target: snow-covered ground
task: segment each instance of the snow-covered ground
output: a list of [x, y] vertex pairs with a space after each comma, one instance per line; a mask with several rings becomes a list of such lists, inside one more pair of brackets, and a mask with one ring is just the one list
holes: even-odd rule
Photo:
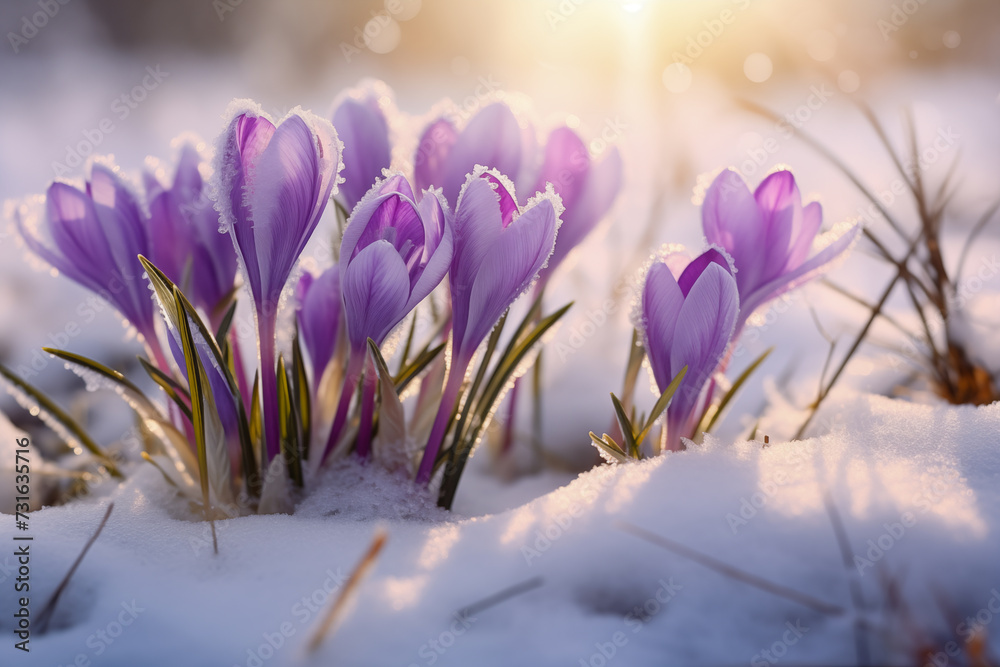
[[[330, 472], [323, 489], [305, 501], [294, 516], [254, 516], [219, 522], [220, 554], [213, 556], [207, 525], [174, 519], [164, 507], [166, 488], [151, 467], [97, 498], [32, 513], [32, 599], [45, 600], [97, 523], [110, 499], [116, 504], [112, 517], [64, 596], [50, 633], [32, 640], [30, 661], [15, 656], [9, 641], [2, 648], [5, 664], [184, 665], [603, 665], [854, 664], [859, 642], [874, 664], [918, 664], [919, 650], [951, 650], [950, 665], [970, 650], [974, 630], [994, 638], [1000, 613], [999, 572], [1000, 467], [1000, 406], [961, 408], [923, 406], [856, 394], [827, 406], [831, 434], [799, 442], [710, 442], [693, 450], [632, 465], [599, 468], [513, 509], [481, 514], [443, 513], [398, 478], [349, 465]], [[343, 624], [314, 656], [305, 649], [330, 594], [343, 584], [378, 526], [389, 533], [386, 547]], [[804, 603], [774, 595], [636, 536], [632, 525], [810, 598]], [[828, 493], [848, 535], [846, 565], [823, 497]], [[525, 591], [484, 610], [475, 604], [519, 584]], [[0, 625], [7, 635], [13, 621], [7, 596]], [[521, 482], [525, 497], [537, 494], [530, 482]], [[5, 520], [0, 536], [6, 542], [13, 531]], [[860, 586], [860, 606], [850, 595], [853, 585]], [[6, 555], [6, 580], [14, 577]]]

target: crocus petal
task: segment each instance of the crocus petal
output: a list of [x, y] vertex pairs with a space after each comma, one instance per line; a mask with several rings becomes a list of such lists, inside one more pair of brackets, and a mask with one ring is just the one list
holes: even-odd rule
[[680, 288], [685, 297], [688, 295], [692, 287], [708, 266], [713, 263], [722, 267], [728, 272], [732, 273], [728, 258], [721, 252], [715, 248], [711, 248], [699, 256], [691, 261], [684, 269], [677, 281]]
[[418, 278], [411, 288], [411, 292], [405, 308], [407, 312], [416, 307], [443, 280], [449, 269], [453, 256], [453, 226], [449, 219], [451, 215], [447, 208], [447, 204], [438, 193], [426, 192], [418, 206], [421, 218], [424, 222], [426, 243], [425, 254], [427, 258]]
[[340, 327], [342, 302], [341, 297], [339, 267], [333, 266], [316, 277], [308, 273], [303, 274], [297, 287], [297, 297], [300, 304], [298, 311], [298, 320], [302, 339], [313, 366], [313, 380], [317, 385], [333, 355]]
[[803, 208], [801, 224], [798, 230], [794, 233], [792, 243], [789, 250], [789, 255], [785, 269], [789, 270], [797, 268], [809, 255], [813, 243], [822, 223], [822, 208], [820, 202], [812, 202]]
[[248, 193], [252, 215], [255, 249], [262, 281], [260, 299], [275, 305], [293, 266], [318, 222], [315, 212], [318, 200], [325, 207], [327, 192], [323, 192], [321, 160], [311, 129], [300, 116], [292, 115], [279, 125], [267, 146], [261, 154], [252, 173], [252, 188]]
[[799, 286], [829, 269], [855, 242], [861, 231], [861, 225], [854, 225], [811, 258], [794, 269], [761, 286], [750, 294], [744, 297], [741, 306], [741, 320], [745, 321], [754, 311], [765, 303]]
[[463, 339], [468, 321], [469, 294], [480, 266], [488, 255], [493, 252], [502, 227], [498, 196], [488, 181], [470, 173], [460, 195], [454, 219], [454, 255], [449, 277], [452, 294], [454, 337], [458, 342]]
[[254, 228], [247, 200], [251, 184], [247, 178], [254, 168], [257, 160], [270, 141], [275, 131], [274, 125], [266, 118], [242, 114], [233, 120], [227, 133], [227, 144], [224, 149], [218, 173], [221, 181], [219, 188], [223, 195], [229, 194], [220, 211], [230, 227], [250, 289], [256, 299], [260, 300], [263, 290], [263, 282], [257, 255]]
[[623, 167], [621, 156], [617, 148], [612, 148], [603, 160], [590, 168], [585, 186], [572, 206], [565, 203], [566, 209], [562, 216], [563, 222], [557, 239], [556, 246], [545, 272], [549, 273], [555, 269], [586, 236], [590, 234], [600, 221], [607, 214], [619, 193], [622, 185]]
[[[442, 187], [447, 201], [455, 201], [459, 195], [467, 174], [472, 173], [477, 165], [482, 165], [514, 178], [518, 177], [521, 167], [521, 130], [517, 120], [508, 106], [500, 102], [495, 102], [480, 110], [459, 135], [449, 154], [442, 182], [434, 182], [430, 184]], [[418, 188], [426, 187], [418, 183]]]
[[[668, 414], [674, 425], [673, 437], [688, 436], [686, 422], [692, 418], [702, 389], [717, 367], [733, 334], [739, 313], [739, 295], [735, 281], [727, 269], [713, 262], [709, 264], [690, 290], [678, 314], [676, 327], [670, 351], [670, 368], [675, 373], [687, 365], [688, 370], [668, 409]], [[678, 426], [684, 433], [678, 433]]]
[[458, 133], [453, 123], [447, 119], [439, 119], [428, 126], [421, 136], [414, 161], [414, 183], [419, 192], [430, 188], [435, 185], [440, 186], [444, 181], [447, 158], [458, 138]]
[[757, 284], [762, 268], [759, 258], [762, 242], [761, 233], [763, 222], [757, 202], [738, 173], [728, 169], [719, 174], [708, 190], [702, 210], [704, 233], [709, 243], [725, 248], [733, 258], [738, 270], [736, 278], [742, 292], [749, 286]]
[[[87, 185], [88, 192], [91, 196], [95, 204], [107, 207], [115, 211], [121, 220], [133, 228], [137, 227], [141, 228], [141, 216], [134, 197], [117, 176], [112, 169], [100, 163], [94, 163], [91, 168], [91, 175]], [[134, 229], [127, 229], [127, 233], [134, 234]]]
[[196, 149], [189, 143], [185, 143], [181, 150], [172, 187], [180, 196], [192, 199], [197, 198], [203, 192], [203, 180], [199, 170], [201, 158]]
[[579, 135], [568, 127], [560, 127], [551, 132], [546, 143], [543, 162], [533, 192], [544, 192], [546, 183], [551, 183], [555, 191], [561, 198], [567, 210], [573, 207], [584, 188], [590, 169], [590, 158], [587, 149]]
[[663, 262], [656, 262], [649, 270], [643, 287], [641, 312], [644, 343], [657, 385], [662, 389], [666, 387], [672, 379], [669, 351], [671, 350], [679, 313], [685, 297], [668, 267]]
[[515, 216], [520, 211], [515, 197], [511, 190], [505, 182], [494, 173], [486, 172], [481, 175], [492, 184], [499, 199], [502, 223], [504, 229], [511, 223]]
[[376, 105], [349, 98], [342, 101], [333, 114], [333, 124], [344, 145], [344, 161], [343, 182], [340, 186], [340, 196], [348, 211], [352, 210], [372, 185], [390, 165], [391, 157], [388, 125], [385, 118]]
[[469, 318], [470, 326], [465, 332], [458, 354], [472, 354], [507, 309], [530, 285], [552, 252], [555, 241], [558, 218], [551, 200], [543, 199], [520, 215], [499, 236], [495, 245], [483, 260], [470, 292]]
[[364, 349], [366, 340], [369, 336], [379, 344], [407, 313], [405, 308], [409, 294], [409, 279], [405, 265], [392, 244], [386, 241], [376, 241], [363, 249], [347, 266], [342, 286], [345, 309], [349, 316], [347, 320], [348, 335], [353, 349]]
[[802, 227], [802, 214], [801, 197], [793, 175], [785, 169], [771, 174], [759, 185], [754, 195], [763, 219], [763, 229], [764, 237], [756, 262], [762, 268], [757, 279], [758, 283], [768, 281], [776, 277], [785, 269], [794, 230]]

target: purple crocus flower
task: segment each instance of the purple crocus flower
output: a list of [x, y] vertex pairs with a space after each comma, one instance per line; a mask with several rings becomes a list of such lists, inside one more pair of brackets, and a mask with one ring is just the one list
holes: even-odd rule
[[448, 117], [440, 118], [430, 124], [421, 135], [414, 162], [414, 185], [420, 190], [439, 186], [449, 204], [455, 204], [468, 174], [472, 173], [478, 164], [491, 168], [516, 180], [520, 176], [525, 160], [524, 144], [526, 133], [509, 107], [502, 102], [492, 102], [476, 113], [460, 133]]
[[217, 158], [216, 173], [219, 211], [234, 240], [244, 278], [252, 293], [257, 320], [266, 449], [269, 461], [280, 452], [275, 361], [275, 328], [279, 300], [293, 267], [315, 228], [333, 191], [341, 166], [341, 144], [330, 122], [300, 109], [294, 110], [276, 127], [257, 106], [238, 101], [240, 109], [227, 126]]
[[667, 450], [682, 450], [681, 437], [690, 437], [695, 427], [703, 389], [718, 367], [733, 334], [739, 313], [739, 296], [736, 282], [727, 258], [717, 250], [710, 249], [690, 262], [676, 278], [674, 272], [679, 269], [675, 257], [662, 257], [656, 260], [648, 271], [643, 288], [638, 318], [651, 369], [661, 393], [685, 365], [688, 370], [667, 410]]
[[339, 268], [335, 265], [327, 269], [317, 276], [307, 272], [302, 275], [296, 288], [296, 299], [299, 305], [296, 314], [299, 330], [312, 367], [312, 381], [314, 390], [318, 388], [324, 373], [335, 352], [340, 333], [342, 317], [342, 303]]
[[153, 301], [147, 285], [142, 279], [144, 270], [138, 259], [139, 254], [148, 254], [149, 242], [145, 225], [135, 198], [116, 173], [116, 168], [96, 162], [91, 165], [90, 179], [82, 190], [63, 182], [53, 182], [47, 192], [43, 229], [50, 238], [49, 244], [36, 235], [37, 229], [29, 230], [19, 211], [14, 214], [15, 223], [28, 248], [46, 262], [74, 281], [96, 293], [109, 302], [134, 326], [143, 339], [156, 363], [164, 370], [170, 369], [155, 332]]
[[550, 132], [545, 149], [543, 162], [536, 181], [534, 191], [544, 191], [547, 183], [551, 183], [555, 191], [562, 200], [565, 210], [562, 216], [562, 224], [553, 253], [546, 267], [540, 274], [540, 284], [544, 283], [555, 269], [578, 244], [590, 233], [610, 209], [621, 187], [622, 181], [622, 161], [618, 148], [612, 148], [606, 157], [596, 164], [592, 163], [588, 150], [577, 133], [567, 127], [560, 127]]
[[[371, 339], [380, 346], [394, 327], [442, 281], [452, 260], [453, 241], [450, 213], [446, 204], [437, 192], [426, 192], [417, 205], [411, 186], [401, 174], [393, 174], [376, 183], [355, 208], [347, 224], [341, 246], [340, 280], [350, 352], [343, 390], [327, 446], [328, 453], [337, 442], [346, 419], [348, 405], [368, 355], [367, 340]], [[368, 454], [375, 381], [374, 371], [366, 373], [361, 405], [362, 410], [357, 452], [364, 459]]]
[[732, 170], [725, 170], [717, 177], [708, 190], [702, 211], [704, 233], [708, 241], [725, 249], [733, 259], [736, 269], [736, 280], [739, 290], [741, 311], [737, 331], [741, 330], [754, 311], [767, 302], [795, 288], [829, 268], [830, 264], [847, 251], [860, 233], [860, 226], [855, 225], [810, 257], [812, 246], [822, 223], [822, 208], [817, 201], [804, 206], [792, 173], [784, 170], [774, 172], [764, 180], [752, 195], [740, 175]]
[[228, 235], [219, 233], [220, 219], [208, 195], [198, 166], [202, 161], [194, 145], [186, 142], [182, 147], [172, 186], [166, 187], [150, 172], [145, 173], [145, 183], [150, 214], [150, 243], [153, 263], [178, 285], [194, 304], [208, 314], [213, 327], [217, 327], [223, 315], [223, 301], [233, 290], [238, 260], [232, 242]]
[[466, 372], [478, 348], [507, 309], [534, 281], [552, 253], [562, 210], [558, 197], [551, 190], [532, 198], [524, 208], [518, 206], [513, 187], [508, 180], [497, 172], [478, 167], [467, 178], [459, 196], [454, 225], [455, 245], [449, 276], [452, 310], [452, 341], [451, 364], [441, 403], [418, 471], [417, 482], [429, 483], [434, 463]]
[[371, 82], [357, 90], [345, 92], [335, 104], [331, 120], [344, 146], [344, 168], [337, 198], [349, 214], [375, 182], [381, 177], [383, 169], [390, 168], [391, 154], [388, 123], [381, 105], [383, 99], [392, 99], [388, 88], [379, 82]]

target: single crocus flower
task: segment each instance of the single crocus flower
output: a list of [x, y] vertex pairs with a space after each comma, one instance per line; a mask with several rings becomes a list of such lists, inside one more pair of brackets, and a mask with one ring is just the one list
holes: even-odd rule
[[145, 184], [150, 214], [149, 233], [153, 263], [188, 296], [193, 304], [206, 312], [213, 327], [217, 327], [224, 313], [225, 302], [233, 290], [237, 266], [237, 257], [230, 237], [219, 232], [220, 218], [207, 194], [199, 166], [203, 162], [194, 145], [186, 142], [182, 147], [172, 185], [166, 188], [152, 173], [145, 172]]
[[392, 99], [387, 87], [379, 82], [371, 82], [356, 90], [345, 92], [334, 105], [332, 121], [344, 146], [344, 168], [337, 198], [349, 214], [377, 180], [381, 177], [383, 169], [390, 168], [391, 152], [388, 122], [381, 106]]
[[451, 364], [442, 399], [418, 472], [417, 481], [424, 484], [428, 482], [462, 383], [477, 349], [512, 303], [529, 288], [552, 253], [562, 210], [558, 197], [550, 188], [530, 200], [524, 208], [518, 206], [512, 183], [497, 172], [478, 167], [467, 178], [459, 196], [454, 225], [455, 245], [449, 276], [452, 311], [452, 341]]
[[741, 331], [747, 320], [759, 307], [806, 282], [827, 269], [850, 248], [860, 232], [860, 226], [856, 225], [832, 240], [827, 240], [827, 245], [810, 257], [811, 250], [822, 222], [822, 208], [817, 201], [803, 207], [800, 194], [792, 173], [785, 170], [777, 171], [766, 178], [752, 194], [740, 175], [730, 169], [721, 173], [710, 186], [702, 209], [703, 229], [708, 242], [722, 247], [733, 259], [740, 299], [740, 315], [737, 332]]
[[280, 452], [275, 358], [275, 327], [280, 296], [294, 266], [317, 224], [334, 189], [341, 166], [341, 144], [330, 122], [296, 108], [278, 126], [271, 122], [256, 105], [238, 102], [240, 108], [226, 129], [217, 158], [216, 173], [219, 211], [234, 240], [244, 278], [252, 294], [257, 321], [266, 450], [269, 461]]
[[555, 193], [559, 195], [565, 209], [562, 215], [562, 223], [553, 253], [540, 275], [540, 284], [544, 284], [555, 269], [578, 244], [590, 233], [609, 211], [622, 185], [622, 161], [619, 151], [614, 146], [600, 162], [593, 163], [587, 148], [578, 134], [568, 127], [560, 127], [550, 132], [545, 148], [543, 162], [535, 183], [534, 191], [544, 191], [547, 183], [552, 184]]
[[[96, 162], [91, 165], [90, 177], [83, 190], [62, 182], [54, 182], [47, 191], [44, 220], [39, 229], [29, 230], [19, 211], [15, 211], [14, 221], [29, 250], [74, 281], [96, 293], [113, 305], [135, 328], [142, 337], [156, 363], [165, 371], [170, 369], [156, 335], [152, 297], [143, 278], [144, 270], [138, 259], [139, 254], [148, 254], [149, 240], [142, 215], [134, 197], [111, 166]], [[35, 232], [46, 232], [51, 242], [44, 242]]]
[[314, 391], [318, 388], [324, 373], [335, 352], [340, 333], [342, 317], [342, 304], [339, 269], [335, 264], [317, 276], [307, 272], [302, 275], [296, 288], [296, 298], [298, 305], [296, 316], [300, 333], [312, 367], [312, 380]]
[[658, 258], [649, 269], [643, 287], [638, 318], [653, 377], [662, 393], [683, 367], [688, 369], [667, 410], [667, 450], [683, 449], [681, 438], [693, 435], [704, 388], [719, 365], [733, 334], [739, 313], [739, 296], [736, 282], [727, 258], [717, 250], [711, 249], [691, 261], [681, 272], [675, 256]]
[[[443, 279], [451, 264], [453, 245], [451, 220], [447, 205], [437, 192], [426, 192], [417, 205], [412, 188], [403, 175], [395, 174], [377, 182], [355, 208], [347, 224], [341, 246], [340, 280], [350, 352], [341, 398], [327, 445], [327, 453], [336, 444], [346, 419], [349, 402], [368, 356], [367, 339], [371, 339], [380, 347], [388, 335]], [[359, 456], [367, 458], [370, 442], [370, 432], [376, 377], [370, 369], [363, 387], [361, 421], [357, 449]]]
[[493, 168], [515, 180], [520, 176], [527, 155], [524, 149], [527, 133], [523, 130], [511, 109], [502, 102], [492, 102], [476, 113], [462, 131], [458, 131], [453, 122], [447, 117], [440, 118], [430, 124], [421, 135], [414, 162], [414, 177], [416, 189], [423, 190], [432, 187], [441, 187], [446, 200], [454, 206], [467, 177], [479, 165]]

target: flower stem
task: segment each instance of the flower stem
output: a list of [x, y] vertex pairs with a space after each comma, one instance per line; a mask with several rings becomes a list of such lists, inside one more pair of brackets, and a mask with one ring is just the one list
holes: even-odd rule
[[268, 463], [280, 453], [279, 434], [277, 384], [275, 357], [275, 316], [262, 313], [259, 317], [258, 344], [260, 359], [261, 384], [263, 404], [262, 418], [264, 429], [265, 441]]
[[365, 354], [367, 361], [365, 365], [364, 377], [362, 385], [361, 406], [360, 420], [356, 452], [359, 458], [363, 461], [367, 460], [370, 454], [373, 417], [377, 379], [375, 368], [370, 356]]
[[351, 352], [336, 413], [320, 463], [322, 464], [332, 452], [340, 438], [347, 419], [348, 410], [355, 388], [363, 367], [364, 358], [359, 353]]
[[420, 484], [428, 485], [432, 475], [436, 458], [441, 446], [463, 382], [468, 363], [456, 358], [451, 368], [438, 411], [417, 473], [416, 482]]

